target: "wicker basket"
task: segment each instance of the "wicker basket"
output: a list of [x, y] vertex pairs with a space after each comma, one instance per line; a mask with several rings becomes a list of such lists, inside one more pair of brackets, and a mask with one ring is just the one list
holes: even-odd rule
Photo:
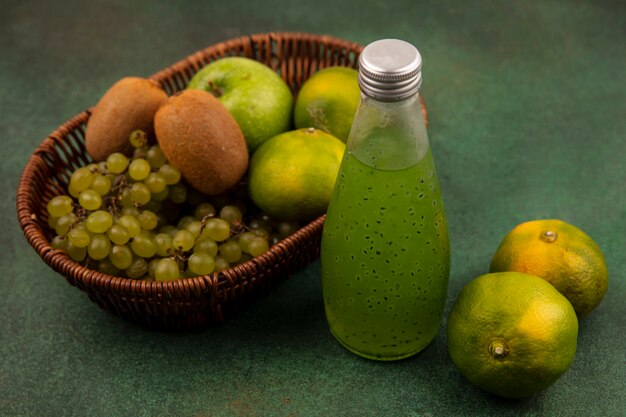
[[[28, 241], [46, 263], [65, 277], [70, 284], [86, 292], [90, 299], [103, 308], [126, 319], [152, 328], [178, 330], [210, 325], [224, 321], [319, 256], [319, 246], [324, 216], [320, 217], [277, 244], [264, 254], [236, 267], [211, 275], [165, 282], [136, 280], [111, 276], [87, 268], [73, 261], [64, 253], [51, 247], [49, 241], [53, 234], [47, 224], [46, 204], [53, 196], [65, 191], [72, 170], [91, 162], [84, 145], [84, 132], [90, 113], [88, 109], [64, 123], [47, 137], [33, 153], [22, 173], [17, 192], [17, 209], [18, 219]], [[321, 68], [336, 65], [356, 67], [357, 57], [362, 48], [357, 44], [327, 36], [297, 33], [270, 33], [240, 37], [217, 44], [195, 53], [150, 77], [160, 83], [170, 95], [183, 89], [196, 72], [211, 61], [228, 56], [245, 56], [259, 61], [269, 66], [282, 76], [294, 93], [308, 77]]]

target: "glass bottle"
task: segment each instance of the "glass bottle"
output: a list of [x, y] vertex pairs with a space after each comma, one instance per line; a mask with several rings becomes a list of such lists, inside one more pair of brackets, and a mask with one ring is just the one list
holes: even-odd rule
[[322, 285], [326, 315], [332, 334], [349, 350], [363, 357], [379, 360], [398, 360], [415, 354], [427, 346], [437, 334], [447, 293], [450, 259], [447, 225], [437, 176], [420, 105], [419, 90], [421, 83], [421, 56], [414, 46], [401, 40], [385, 39], [369, 44], [362, 52], [359, 59], [359, 83], [361, 90], [361, 102], [357, 110], [324, 224], [321, 251]]

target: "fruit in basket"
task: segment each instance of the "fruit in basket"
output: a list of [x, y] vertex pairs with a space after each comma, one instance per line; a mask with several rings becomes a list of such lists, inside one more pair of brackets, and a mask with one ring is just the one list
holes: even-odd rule
[[[130, 159], [118, 152], [109, 155], [105, 162], [78, 168], [70, 177], [69, 189], [76, 194], [73, 198], [64, 194], [54, 197], [47, 204], [48, 224], [57, 234], [51, 241], [52, 248], [66, 252], [71, 259], [103, 273], [135, 279], [169, 280], [207, 274], [235, 266], [262, 254], [283, 238], [295, 232], [300, 227], [295, 223], [275, 220], [257, 210], [249, 203], [243, 183], [218, 196], [210, 196], [200, 193], [185, 183], [179, 170], [170, 163], [159, 146], [147, 146], [147, 136], [138, 130], [130, 135], [135, 151]], [[93, 203], [93, 199], [99, 199], [98, 208]], [[92, 200], [80, 197], [90, 195]]]
[[547, 388], [567, 370], [572, 362], [576, 351], [578, 328], [577, 316], [571, 304], [549, 283], [536, 276], [515, 272], [485, 274], [468, 283], [462, 290], [449, 315], [447, 327], [449, 353], [457, 368], [470, 382], [487, 391], [508, 398], [522, 398]]
[[293, 97], [287, 84], [271, 69], [258, 61], [241, 57], [227, 57], [213, 62], [201, 69], [190, 81], [187, 88], [207, 91], [220, 100], [237, 121], [246, 139], [250, 152], [254, 151], [265, 141], [272, 137], [289, 129], [291, 125], [291, 118], [293, 102]]
[[314, 127], [330, 133], [344, 142], [347, 141], [356, 110], [360, 100], [360, 90], [358, 84], [358, 71], [346, 67], [336, 66], [323, 69], [308, 79], [302, 86], [297, 96], [294, 109], [294, 120], [296, 128]]
[[267, 141], [255, 152], [250, 162], [248, 185], [250, 197], [256, 205], [271, 216], [287, 220], [306, 221], [322, 214], [326, 211], [333, 189], [345, 146], [340, 140], [329, 134], [313, 128], [308, 128], [283, 133]]
[[102, 97], [93, 110], [88, 122], [85, 137], [85, 142], [88, 153], [96, 161], [104, 161], [111, 153], [119, 152], [129, 156], [133, 148], [129, 142], [129, 134], [138, 129], [144, 132], [150, 137], [153, 131], [153, 122], [154, 116], [160, 106], [166, 102], [168, 96], [156, 81], [134, 77], [126, 77], [115, 83]]
[[199, 191], [211, 195], [218, 194], [234, 186], [244, 175], [248, 166], [248, 153], [245, 140], [241, 130], [235, 120], [221, 102], [205, 91], [197, 90], [187, 90], [173, 97], [159, 109], [155, 117], [155, 132], [161, 149], [169, 161], [180, 170], [184, 178]]
[[491, 272], [516, 271], [536, 275], [548, 281], [570, 301], [579, 317], [583, 317], [590, 313], [602, 300], [608, 288], [608, 272], [603, 253], [595, 241], [578, 228], [560, 220], [536, 220], [523, 223], [517, 226], [504, 237], [491, 262]]

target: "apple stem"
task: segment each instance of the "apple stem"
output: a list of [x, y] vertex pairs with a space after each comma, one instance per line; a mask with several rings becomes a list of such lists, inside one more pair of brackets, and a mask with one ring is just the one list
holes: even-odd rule
[[211, 93], [214, 97], [218, 98], [222, 96], [223, 92], [213, 81], [208, 81], [208, 92]]

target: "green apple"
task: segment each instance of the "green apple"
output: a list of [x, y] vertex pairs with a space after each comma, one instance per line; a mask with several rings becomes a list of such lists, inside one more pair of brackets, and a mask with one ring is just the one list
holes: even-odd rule
[[201, 69], [190, 81], [187, 88], [204, 90], [212, 94], [222, 102], [238, 123], [244, 135], [251, 153], [265, 141], [281, 133], [290, 129], [293, 103], [293, 96], [288, 86], [277, 73], [262, 63], [251, 59], [240, 57], [226, 57], [213, 62]]

